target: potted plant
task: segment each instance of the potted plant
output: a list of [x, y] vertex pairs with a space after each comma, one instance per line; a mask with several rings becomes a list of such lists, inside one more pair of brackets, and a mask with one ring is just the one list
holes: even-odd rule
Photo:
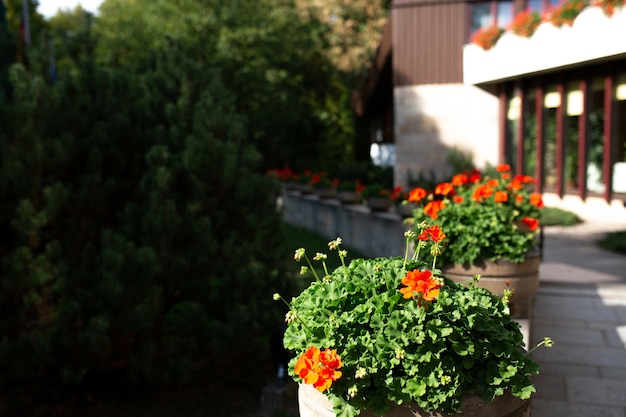
[[394, 202], [396, 211], [401, 217], [406, 218], [413, 216], [413, 209], [417, 206], [413, 203], [408, 201], [409, 192], [403, 190], [401, 186], [395, 186], [391, 193], [391, 198]]
[[505, 30], [495, 25], [478, 29], [471, 37], [471, 41], [485, 50], [490, 50], [497, 42]]
[[588, 0], [565, 0], [565, 1], [549, 10], [546, 14], [545, 18], [555, 26], [560, 27], [564, 25], [571, 26], [576, 18], [586, 6], [590, 5]]
[[514, 292], [513, 304], [520, 309], [514, 314], [527, 315], [528, 302], [538, 288], [539, 249], [539, 216], [543, 203], [541, 194], [532, 192], [528, 187], [535, 182], [531, 176], [513, 175], [508, 164], [500, 164], [493, 175], [484, 175], [478, 170], [457, 174], [448, 182], [440, 183], [430, 194], [420, 187], [410, 191], [409, 200], [419, 204], [411, 220], [416, 226], [425, 220], [430, 221], [445, 230], [449, 238], [446, 250], [440, 257], [442, 268], [449, 278], [458, 281], [465, 281], [476, 273], [482, 275], [480, 285], [490, 287], [494, 293], [501, 293], [506, 287]]
[[[471, 282], [467, 286], [455, 283], [443, 276], [436, 265], [419, 260], [419, 254], [409, 257], [408, 248], [414, 232], [405, 233], [407, 248], [404, 257], [367, 259], [354, 259], [348, 264], [339, 238], [329, 243], [330, 250], [337, 250], [342, 265], [329, 273], [325, 264], [326, 254], [317, 253], [312, 260], [323, 262], [325, 277], [315, 276], [315, 269], [303, 248], [297, 250], [294, 259], [308, 263], [301, 268], [303, 273], [313, 272], [315, 280], [298, 296], [287, 303], [278, 293], [273, 298], [285, 301], [289, 309], [286, 315], [288, 325], [284, 338], [285, 347], [297, 353], [290, 363], [290, 373], [299, 383], [300, 417], [319, 416], [352, 417], [358, 415], [431, 416], [464, 412], [468, 415], [521, 416], [528, 407], [528, 399], [535, 390], [528, 377], [538, 373], [538, 366], [524, 349], [520, 325], [510, 317], [506, 293], [499, 297]], [[436, 259], [445, 247], [446, 234], [438, 227], [422, 223], [419, 230], [428, 237], [421, 250], [429, 250]], [[494, 414], [470, 414], [474, 406], [482, 410], [494, 410]], [[547, 337], [541, 344], [552, 346], [552, 341]]]
[[365, 186], [360, 194], [365, 200], [367, 206], [374, 212], [387, 211], [393, 206], [394, 202], [391, 197], [391, 191], [377, 183], [376, 183]]
[[535, 32], [538, 26], [542, 23], [542, 19], [540, 13], [531, 9], [527, 9], [516, 14], [511, 23], [508, 29], [513, 33], [519, 36], [526, 37], [531, 37]]
[[356, 179], [352, 180], [346, 180], [340, 181], [337, 186], [337, 190], [336, 197], [342, 204], [355, 204], [360, 202], [361, 197], [361, 193], [363, 190], [365, 188], [360, 179]]
[[340, 181], [334, 178], [330, 179], [326, 172], [321, 172], [313, 174], [310, 184], [312, 185], [314, 191], [320, 198], [325, 199], [334, 198], [336, 195], [337, 187]]

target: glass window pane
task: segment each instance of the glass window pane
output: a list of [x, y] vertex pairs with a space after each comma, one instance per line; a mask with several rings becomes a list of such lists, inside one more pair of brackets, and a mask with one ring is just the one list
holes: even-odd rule
[[527, 7], [531, 10], [541, 12], [543, 11], [543, 7], [544, 1], [542, 0], [527, 0]]
[[470, 34], [483, 27], [489, 26], [493, 20], [491, 13], [491, 2], [478, 2], [474, 3], [470, 3], [469, 7], [470, 13]]
[[497, 2], [497, 23], [499, 27], [505, 28], [511, 23], [513, 16], [514, 9], [513, 4], [513, 0], [509, 1]]

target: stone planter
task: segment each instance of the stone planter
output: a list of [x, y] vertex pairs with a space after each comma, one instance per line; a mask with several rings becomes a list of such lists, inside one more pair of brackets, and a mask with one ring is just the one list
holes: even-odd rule
[[374, 212], [384, 212], [389, 210], [393, 206], [393, 202], [390, 198], [382, 196], [380, 197], [375, 196], [366, 198], [366, 203], [370, 210]]
[[[491, 402], [486, 402], [476, 395], [464, 395], [460, 413], [453, 415], [459, 417], [529, 417], [530, 407], [530, 400], [521, 400], [506, 391], [504, 395], [498, 396]], [[310, 385], [300, 384], [298, 394], [299, 409], [300, 417], [336, 417], [331, 403], [325, 395], [319, 392]], [[422, 409], [414, 403], [410, 403], [400, 406], [393, 404], [383, 417], [445, 417], [450, 415], [436, 412], [429, 412]], [[376, 415], [364, 409], [358, 417], [375, 417]]]
[[331, 199], [336, 197], [336, 189], [334, 188], [317, 188], [315, 189], [314, 190], [316, 195], [317, 195], [322, 199]]
[[396, 211], [401, 217], [405, 218], [412, 217], [414, 209], [418, 206], [414, 203], [409, 202], [409, 203], [404, 204], [400, 203], [396, 205]]
[[481, 276], [478, 286], [486, 288], [496, 295], [502, 296], [507, 288], [514, 292], [510, 303], [512, 317], [529, 317], [530, 304], [539, 284], [539, 276], [540, 252], [535, 253], [529, 254], [522, 263], [513, 263], [506, 260], [484, 261], [473, 264], [456, 264], [448, 265], [442, 268], [443, 275], [456, 282], [465, 284], [477, 274]]
[[356, 204], [360, 202], [360, 196], [354, 191], [352, 191], [338, 190], [335, 197], [341, 204]]

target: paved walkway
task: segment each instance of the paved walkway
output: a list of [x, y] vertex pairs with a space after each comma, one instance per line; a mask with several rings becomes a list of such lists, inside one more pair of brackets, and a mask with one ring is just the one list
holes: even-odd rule
[[530, 333], [532, 346], [548, 336], [555, 340], [555, 346], [549, 349], [541, 347], [532, 354], [538, 362], [542, 371], [533, 379], [537, 389], [531, 402], [531, 417], [626, 417], [626, 257], [599, 249], [592, 241], [608, 231], [626, 230], [626, 226], [621, 224], [586, 224], [565, 230], [560, 228], [548, 228], [545, 232], [543, 261], [540, 268], [540, 287], [534, 301]]

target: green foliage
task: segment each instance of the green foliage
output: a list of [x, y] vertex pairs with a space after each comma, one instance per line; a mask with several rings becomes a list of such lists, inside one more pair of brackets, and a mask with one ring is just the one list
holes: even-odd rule
[[538, 243], [537, 229], [540, 210], [543, 205], [540, 194], [530, 192], [528, 184], [534, 182], [530, 176], [513, 176], [508, 165], [502, 165], [505, 169], [493, 176], [483, 175], [477, 171], [459, 174], [452, 179], [451, 183], [443, 183], [430, 194], [414, 202], [418, 204], [412, 220], [419, 237], [421, 222], [428, 221], [438, 225], [448, 235], [448, 244], [441, 258], [442, 265], [472, 263], [488, 260], [506, 259], [512, 262], [522, 262], [527, 254], [535, 250]]
[[252, 8], [247, 0], [219, 1], [192, 0], [183, 2], [175, 0], [108, 0], [103, 4], [94, 31], [99, 40], [96, 51], [98, 62], [120, 68], [138, 67], [149, 56], [149, 50], [161, 50], [173, 42], [187, 45], [190, 54], [204, 64], [221, 69], [224, 83], [237, 93], [235, 105], [238, 112], [247, 115], [249, 136], [263, 157], [260, 163], [264, 170], [287, 165], [299, 170], [305, 167], [317, 170], [329, 170], [350, 159], [353, 154], [353, 114], [350, 100], [352, 89], [324, 54], [327, 46], [323, 24], [315, 19], [303, 20], [291, 0], [258, 0]]
[[0, 206], [0, 353], [4, 383], [41, 376], [77, 383], [91, 372], [124, 369], [137, 380], [186, 381], [198, 360], [237, 350], [258, 348], [281, 313], [271, 305], [271, 291], [287, 285], [281, 267], [280, 219], [275, 204], [273, 183], [259, 172], [260, 155], [249, 139], [246, 118], [236, 111], [236, 98], [223, 84], [219, 72], [196, 61], [185, 47], [174, 44], [167, 52], [156, 53], [151, 63], [137, 73], [101, 68], [89, 60], [81, 62], [75, 76], [68, 75], [53, 88], [21, 66], [11, 67], [12, 101], [0, 108], [0, 117], [3, 121], [0, 190], [3, 196]]
[[582, 221], [576, 214], [570, 211], [562, 209], [555, 207], [546, 207], [541, 210], [540, 217], [540, 221], [543, 226], [570, 226], [581, 223]]
[[379, 197], [390, 196], [390, 192], [389, 188], [384, 187], [376, 182], [372, 184], [368, 185], [361, 191], [360, 195], [365, 198], [368, 197]]
[[446, 161], [451, 168], [454, 172], [458, 172], [469, 171], [475, 168], [475, 164], [473, 162], [473, 157], [471, 151], [464, 151], [455, 147], [450, 150], [450, 151], [446, 159]]
[[[284, 340], [285, 346], [300, 355], [310, 346], [336, 349], [342, 363], [342, 376], [334, 382], [327, 393], [339, 415], [353, 416], [363, 409], [383, 414], [390, 402], [401, 403], [416, 401], [422, 408], [452, 414], [458, 411], [463, 393], [476, 393], [486, 400], [491, 400], [508, 389], [519, 398], [528, 398], [534, 389], [528, 377], [538, 372], [538, 365], [522, 352], [523, 340], [519, 324], [511, 319], [506, 304], [488, 291], [470, 283], [466, 287], [441, 277], [443, 285], [437, 299], [421, 306], [416, 299], [405, 299], [398, 289], [407, 271], [424, 269], [427, 264], [398, 258], [378, 258], [374, 259], [355, 259], [345, 267], [339, 267], [321, 281], [315, 281], [291, 302], [291, 309], [298, 318], [289, 324]], [[289, 366], [295, 365], [296, 357]]]
[[620, 253], [626, 255], [626, 231], [617, 231], [615, 232], [611, 232], [606, 235], [598, 241], [599, 246], [605, 249]]

